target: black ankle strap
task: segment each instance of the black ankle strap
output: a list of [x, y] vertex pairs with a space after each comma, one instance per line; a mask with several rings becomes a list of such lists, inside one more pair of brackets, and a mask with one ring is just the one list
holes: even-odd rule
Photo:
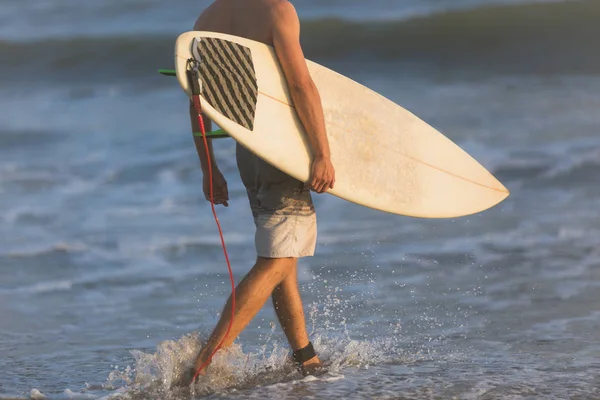
[[309, 344], [305, 347], [301, 349], [294, 351], [292, 355], [293, 359], [296, 363], [301, 364], [315, 357], [316, 355], [314, 348], [311, 342], [309, 342]]

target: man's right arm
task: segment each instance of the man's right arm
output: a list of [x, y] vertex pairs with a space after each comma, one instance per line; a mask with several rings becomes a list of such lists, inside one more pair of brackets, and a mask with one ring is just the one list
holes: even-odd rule
[[[195, 146], [203, 173], [203, 189], [206, 199], [210, 201], [210, 189], [209, 158], [210, 160], [210, 168], [212, 172], [214, 204], [222, 204], [228, 207], [228, 190], [226, 181], [219, 169], [213, 152], [212, 139], [206, 138], [207, 147], [205, 147], [204, 138], [199, 136], [193, 136]], [[189, 110], [192, 132], [193, 134], [201, 131], [197, 112], [191, 100], [189, 103]], [[193, 29], [196, 31], [203, 30], [203, 25], [208, 17], [206, 11], [197, 19]], [[212, 121], [201, 111], [201, 115], [206, 132], [212, 131]]]
[[307, 137], [313, 152], [313, 162], [311, 168], [311, 175], [309, 183], [314, 191], [321, 193], [333, 188], [335, 180], [335, 172], [331, 162], [329, 145], [326, 133], [326, 129], [321, 100], [318, 90], [311, 77], [303, 53], [300, 43], [300, 23], [296, 12], [292, 4], [286, 1], [280, 3], [273, 8], [273, 29], [272, 33], [274, 47], [279, 61], [287, 81], [289, 91], [297, 113], [305, 129]]

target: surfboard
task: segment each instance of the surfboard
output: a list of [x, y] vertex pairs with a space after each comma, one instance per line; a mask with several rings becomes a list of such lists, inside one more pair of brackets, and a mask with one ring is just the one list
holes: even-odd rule
[[[484, 167], [448, 138], [412, 113], [372, 90], [328, 68], [307, 60], [308, 68], [321, 96], [332, 160], [336, 173], [336, 185], [328, 193], [364, 206], [390, 213], [421, 218], [452, 218], [481, 212], [499, 203], [509, 195], [509, 191]], [[274, 50], [271, 46], [236, 36], [200, 31], [190, 31], [180, 35], [175, 42], [175, 71], [180, 86], [191, 97], [191, 90], [186, 72], [188, 68], [198, 68], [203, 112], [240, 144], [272, 165], [300, 181], [308, 182], [312, 157], [304, 128], [297, 115]]]

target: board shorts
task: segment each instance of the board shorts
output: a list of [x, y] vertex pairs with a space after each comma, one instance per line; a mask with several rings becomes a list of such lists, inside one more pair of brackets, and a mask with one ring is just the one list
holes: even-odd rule
[[257, 255], [264, 258], [296, 258], [313, 256], [315, 251], [317, 234], [316, 214], [310, 191], [306, 185], [272, 166], [249, 151], [238, 143], [236, 147], [236, 159], [241, 179], [246, 189], [251, 209], [256, 227], [255, 240]]

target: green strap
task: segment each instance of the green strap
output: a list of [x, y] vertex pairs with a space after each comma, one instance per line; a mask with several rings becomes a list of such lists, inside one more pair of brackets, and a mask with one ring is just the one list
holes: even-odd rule
[[[226, 132], [221, 129], [215, 131], [209, 132], [206, 133], [207, 138], [217, 139], [222, 138], [228, 138], [229, 136]], [[202, 137], [202, 133], [200, 132], [195, 132], [192, 134], [196, 137]]]
[[167, 69], [159, 69], [158, 72], [163, 75], [168, 76], [176, 76], [176, 74], [175, 70]]
[[[226, 132], [221, 129], [218, 130], [206, 133], [207, 138], [217, 139], [222, 138], [228, 138], [229, 136]], [[176, 76], [176, 74], [175, 70], [169, 69], [159, 69], [158, 72], [163, 75], [168, 76]], [[194, 132], [193, 135], [197, 137], [202, 137], [202, 133], [198, 132]]]

